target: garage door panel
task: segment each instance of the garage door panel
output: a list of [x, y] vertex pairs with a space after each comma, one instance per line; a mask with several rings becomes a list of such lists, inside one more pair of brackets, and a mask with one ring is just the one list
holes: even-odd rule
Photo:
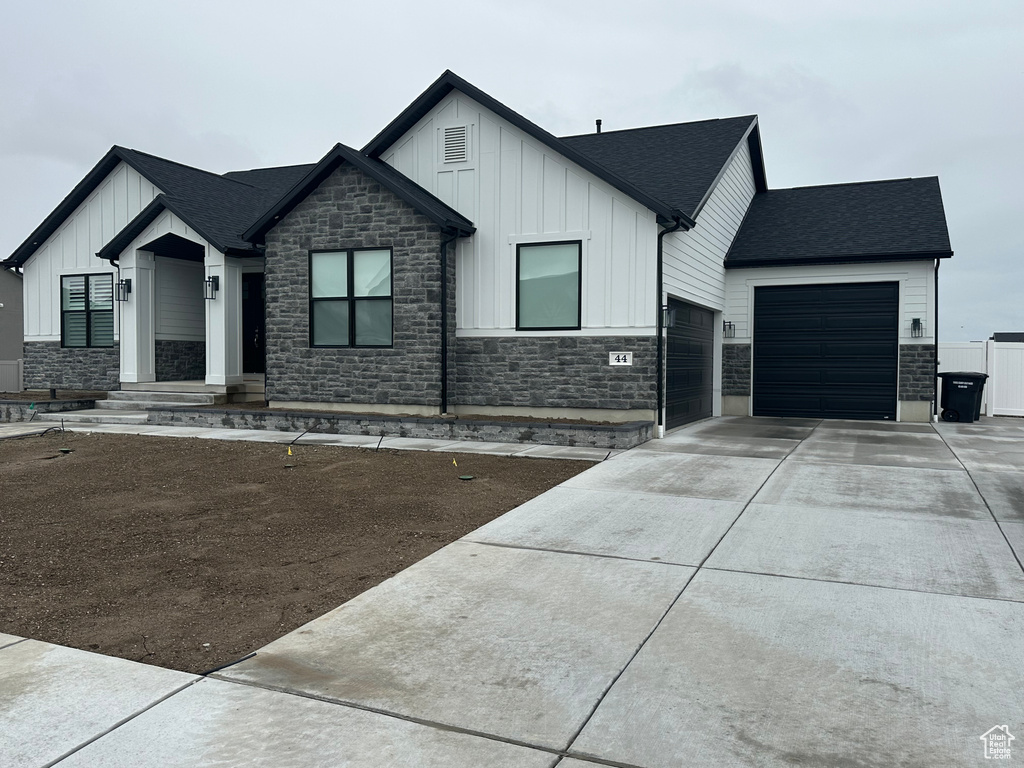
[[898, 370], [898, 283], [868, 283], [864, 284], [756, 287], [755, 292], [753, 362], [753, 414], [758, 415], [894, 419]]
[[674, 311], [675, 322], [666, 329], [667, 341], [666, 370], [666, 427], [671, 428], [712, 415], [714, 341], [713, 312], [673, 299], [669, 299], [669, 308]]
[[885, 341], [855, 340], [857, 341], [832, 341], [822, 344], [823, 358], [837, 360], [849, 360], [860, 359], [858, 364], [876, 364], [887, 366], [897, 358], [898, 349], [896, 345]]

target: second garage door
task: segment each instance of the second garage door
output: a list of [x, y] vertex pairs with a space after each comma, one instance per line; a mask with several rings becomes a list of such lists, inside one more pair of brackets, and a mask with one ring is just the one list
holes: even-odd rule
[[714, 330], [713, 325], [714, 316], [711, 311], [673, 299], [669, 299], [669, 308], [674, 319], [667, 329], [666, 426], [670, 429], [712, 415]]
[[755, 292], [753, 346], [753, 415], [758, 416], [790, 416], [895, 420], [897, 395], [899, 283], [871, 283], [756, 287]]

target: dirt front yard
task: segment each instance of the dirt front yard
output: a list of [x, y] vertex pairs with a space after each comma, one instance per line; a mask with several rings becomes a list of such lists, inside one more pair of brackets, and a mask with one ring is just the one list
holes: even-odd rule
[[587, 468], [589, 463], [459, 454], [302, 446], [292, 448], [275, 444], [119, 435], [52, 433], [42, 437], [0, 440], [0, 631], [190, 672], [200, 672], [237, 659], [348, 600], [473, 529]]

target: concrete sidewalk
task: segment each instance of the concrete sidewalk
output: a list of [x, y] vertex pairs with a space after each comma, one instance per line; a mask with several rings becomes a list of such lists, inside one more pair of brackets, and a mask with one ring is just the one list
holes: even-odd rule
[[450, 440], [315, 433], [311, 432], [192, 427], [177, 427], [117, 422], [99, 423], [69, 422], [63, 425], [57, 423], [36, 421], [0, 425], [0, 439], [34, 435], [55, 429], [75, 432], [146, 435], [162, 437], [191, 438], [238, 441], [248, 441], [302, 445], [321, 445], [359, 448], [448, 452], [591, 461], [601, 461], [624, 452], [618, 449], [595, 448], [587, 446], [563, 446], [475, 441], [454, 441]]
[[1024, 729], [1024, 420], [993, 419], [974, 425], [727, 418], [704, 422], [602, 462], [436, 553], [348, 603], [261, 649], [251, 658], [203, 678], [0, 635], [0, 765], [119, 766], [560, 766], [968, 766], [985, 764], [983, 734], [1002, 724], [1020, 739]]

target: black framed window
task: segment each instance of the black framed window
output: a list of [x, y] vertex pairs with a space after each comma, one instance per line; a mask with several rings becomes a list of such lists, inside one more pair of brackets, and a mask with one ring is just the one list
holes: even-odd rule
[[518, 330], [575, 330], [581, 328], [581, 306], [582, 264], [581, 241], [568, 241], [536, 244], [522, 244], [517, 247], [517, 309], [516, 326]]
[[61, 343], [63, 347], [79, 348], [92, 347], [112, 347], [114, 343], [113, 333], [114, 323], [113, 279], [111, 274], [93, 275], [70, 275], [61, 277]]
[[310, 345], [314, 347], [390, 347], [393, 343], [392, 310], [392, 249], [350, 249], [346, 250], [310, 252]]

